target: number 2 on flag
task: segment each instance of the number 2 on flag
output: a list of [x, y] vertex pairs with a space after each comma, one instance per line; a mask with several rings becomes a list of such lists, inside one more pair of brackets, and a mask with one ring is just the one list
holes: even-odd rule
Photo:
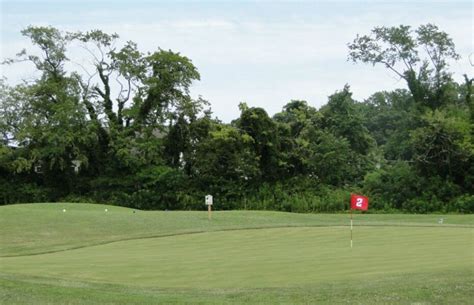
[[368, 198], [364, 196], [353, 194], [351, 194], [351, 209], [364, 210], [364, 211], [368, 209]]

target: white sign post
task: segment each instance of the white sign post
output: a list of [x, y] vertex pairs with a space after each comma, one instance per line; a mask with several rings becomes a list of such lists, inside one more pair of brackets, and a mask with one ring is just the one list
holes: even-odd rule
[[205, 198], [205, 203], [208, 207], [208, 219], [211, 220], [212, 214], [211, 216], [212, 211], [213, 199], [212, 195], [206, 195]]

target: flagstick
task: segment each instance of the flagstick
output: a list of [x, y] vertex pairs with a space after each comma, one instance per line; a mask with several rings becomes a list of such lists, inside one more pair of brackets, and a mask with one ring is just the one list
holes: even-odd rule
[[211, 205], [208, 205], [208, 220], [211, 220], [211, 216], [212, 218], [211, 213]]
[[352, 211], [352, 207], [350, 210], [350, 220], [351, 224], [350, 227], [351, 235], [351, 239], [350, 243], [351, 245], [351, 249], [353, 246], [353, 235], [352, 237], [353, 231], [353, 224]]

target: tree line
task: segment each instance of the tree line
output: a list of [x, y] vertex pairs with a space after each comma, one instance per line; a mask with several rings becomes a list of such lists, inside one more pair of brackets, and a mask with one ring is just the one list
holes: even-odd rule
[[[452, 39], [432, 23], [413, 29], [408, 26], [376, 27], [368, 35], [359, 35], [348, 45], [350, 61], [383, 66], [406, 82], [406, 89], [376, 92], [364, 101], [355, 101], [347, 84], [330, 96], [319, 110], [302, 100], [292, 100], [272, 117], [262, 108], [239, 104], [240, 116], [230, 123], [224, 123], [214, 117], [207, 100], [190, 96], [190, 86], [201, 76], [189, 58], [170, 50], [159, 49], [144, 54], [133, 41], [120, 45], [119, 36], [98, 30], [86, 32], [64, 32], [52, 27], [31, 26], [22, 31], [35, 48], [34, 54], [22, 49], [15, 58], [5, 60], [3, 64], [30, 63], [36, 70], [38, 78], [10, 86], [4, 78], [0, 84], [0, 130], [2, 136], [0, 150], [0, 204], [55, 201], [108, 203], [143, 209], [203, 209], [205, 194], [213, 194], [217, 209], [267, 209], [298, 212], [334, 212], [346, 210], [350, 192], [361, 192], [371, 197], [371, 210], [417, 212], [474, 212], [474, 162], [472, 79], [466, 75], [461, 83], [454, 81], [447, 62], [459, 58]], [[87, 56], [87, 65], [70, 60], [71, 51], [81, 49]]]

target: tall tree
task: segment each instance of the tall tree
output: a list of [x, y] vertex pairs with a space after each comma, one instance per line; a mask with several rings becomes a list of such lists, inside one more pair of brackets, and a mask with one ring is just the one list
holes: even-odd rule
[[42, 172], [45, 182], [63, 185], [65, 191], [70, 190], [72, 177], [80, 162], [85, 167], [89, 161], [87, 151], [96, 141], [93, 127], [86, 118], [86, 110], [80, 99], [80, 88], [73, 74], [66, 72], [64, 67], [67, 60], [66, 47], [70, 41], [70, 37], [51, 27], [28, 27], [21, 33], [26, 37], [30, 38], [33, 44], [39, 48], [41, 55], [29, 55], [25, 49], [19, 53], [17, 59], [8, 60], [8, 64], [17, 61], [27, 61], [32, 63], [40, 73], [40, 77], [32, 82], [21, 84], [4, 92], [6, 96], [1, 100], [3, 112], [2, 116], [10, 120], [8, 133], [11, 138], [9, 140], [22, 148], [17, 157], [13, 162], [16, 171], [31, 171]]
[[268, 115], [264, 109], [256, 107], [252, 107], [250, 108], [244, 109], [243, 108], [239, 119], [234, 122], [237, 127], [253, 139], [253, 146], [255, 154], [259, 157], [260, 169], [262, 175], [262, 179], [267, 180], [274, 180], [279, 169], [279, 159], [278, 155], [279, 151], [279, 142], [276, 124]]
[[410, 140], [410, 135], [411, 131], [420, 126], [419, 112], [410, 93], [406, 90], [398, 89], [391, 92], [378, 92], [374, 94], [362, 103], [357, 105], [362, 116], [362, 120], [365, 125], [376, 142], [378, 147], [381, 148], [386, 159], [393, 160], [411, 160], [413, 156], [412, 146]]
[[456, 53], [454, 43], [447, 33], [441, 31], [433, 24], [420, 25], [413, 33], [410, 26], [401, 25], [397, 27], [375, 27], [369, 35], [357, 36], [352, 43], [348, 43], [349, 51], [349, 59], [355, 62], [361, 62], [374, 64], [382, 64], [398, 76], [406, 81], [407, 85], [415, 100], [420, 105], [435, 109], [447, 102], [446, 97], [451, 89], [450, 84], [452, 80], [448, 69], [448, 61], [452, 59], [456, 60], [460, 56]]
[[348, 85], [346, 85], [342, 90], [337, 92], [330, 96], [327, 104], [320, 109], [323, 116], [322, 121], [322, 127], [325, 128], [334, 134], [345, 138], [348, 140], [351, 146], [352, 150], [362, 155], [367, 155], [373, 144], [373, 140], [363, 122], [363, 118], [357, 110], [355, 102], [352, 98], [352, 94]]
[[[2, 85], [2, 115], [9, 123], [0, 125], [4, 143], [11, 142], [20, 146], [14, 163], [16, 171], [41, 171], [44, 178], [56, 177], [57, 183], [70, 180], [63, 177], [73, 177], [80, 161], [81, 173], [96, 177], [106, 174], [113, 178], [118, 173], [132, 173], [147, 165], [164, 163], [163, 148], [165, 142], [177, 147], [176, 141], [187, 142], [189, 138], [177, 139], [167, 135], [183, 125], [187, 126], [197, 119], [207, 102], [202, 99], [193, 100], [189, 93], [190, 84], [199, 78], [199, 73], [190, 60], [178, 53], [159, 49], [152, 53], [144, 54], [139, 51], [136, 44], [130, 41], [119, 47], [118, 35], [105, 33], [99, 30], [85, 32], [65, 33], [51, 27], [39, 27], [31, 26], [21, 32], [40, 50], [40, 55], [32, 55], [24, 49], [17, 58], [5, 61], [12, 64], [18, 61], [30, 61], [41, 74], [40, 78], [30, 83], [25, 83], [12, 88]], [[83, 48], [85, 60], [68, 59], [67, 51], [70, 45]]]
[[235, 190], [249, 182], [258, 183], [258, 179], [260, 175], [258, 157], [253, 150], [254, 140], [250, 135], [241, 132], [235, 127], [227, 125], [214, 123], [211, 126], [208, 137], [196, 144], [196, 161], [194, 167], [195, 175], [197, 176], [200, 183], [206, 185], [206, 188], [213, 190], [221, 194], [230, 191]]
[[310, 107], [306, 101], [297, 100], [293, 100], [285, 105], [280, 113], [275, 114], [273, 118], [277, 125], [278, 129], [279, 145], [280, 151], [279, 158], [279, 162], [284, 170], [282, 174], [286, 173], [286, 176], [281, 176], [287, 178], [302, 175], [306, 175], [310, 174], [308, 167], [308, 155], [307, 142], [303, 135], [306, 129], [310, 128], [321, 129], [321, 121], [322, 115], [314, 107]]

